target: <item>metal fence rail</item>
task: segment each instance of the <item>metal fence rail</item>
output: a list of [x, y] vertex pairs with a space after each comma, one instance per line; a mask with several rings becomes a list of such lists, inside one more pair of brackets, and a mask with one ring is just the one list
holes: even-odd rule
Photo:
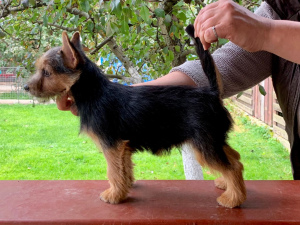
[[[23, 88], [28, 79], [29, 76], [27, 74], [21, 73], [25, 70], [23, 68], [11, 67], [0, 67], [0, 100], [31, 100], [33, 99]], [[19, 74], [18, 76], [18, 72], [19, 70]]]

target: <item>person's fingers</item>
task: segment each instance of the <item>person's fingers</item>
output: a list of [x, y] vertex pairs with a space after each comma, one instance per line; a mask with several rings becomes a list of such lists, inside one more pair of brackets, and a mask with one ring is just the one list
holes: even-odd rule
[[224, 38], [223, 35], [222, 28], [221, 30], [222, 25], [216, 25], [209, 27], [205, 30], [204, 35], [204, 39], [206, 43], [212, 43], [218, 41], [218, 38]]
[[71, 113], [76, 116], [79, 116], [78, 110], [75, 104], [73, 103], [70, 108]]
[[216, 17], [212, 17], [208, 19], [207, 19], [202, 25], [200, 33], [200, 39], [202, 43], [205, 50], [207, 50], [210, 46], [210, 44], [217, 41], [218, 40], [218, 36], [217, 32], [215, 36], [215, 34], [213, 31], [213, 27], [216, 27], [216, 22], [217, 24], [218, 18]]
[[200, 32], [203, 21], [208, 18], [212, 16], [217, 12], [217, 8], [219, 4], [219, 0], [218, 2], [215, 2], [208, 5], [202, 9], [200, 11], [196, 18], [194, 23], [195, 31], [195, 37], [200, 37]]
[[78, 110], [76, 105], [73, 99], [70, 98], [68, 94], [62, 96], [58, 96], [56, 99], [57, 108], [60, 110], [65, 111], [71, 111], [72, 114], [76, 116], [78, 116]]
[[207, 5], [205, 7], [201, 9], [198, 15], [200, 17], [207, 11], [218, 7], [220, 3], [220, 1], [216, 1], [218, 2], [214, 2]]
[[73, 103], [71, 99], [70, 100], [68, 94], [65, 95], [61, 96], [58, 96], [56, 99], [57, 108], [60, 110], [65, 111], [71, 110], [70, 109], [70, 108]]

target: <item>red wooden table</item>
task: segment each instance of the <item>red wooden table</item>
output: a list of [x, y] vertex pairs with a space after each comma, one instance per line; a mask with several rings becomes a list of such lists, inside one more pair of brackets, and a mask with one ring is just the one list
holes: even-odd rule
[[300, 181], [246, 181], [248, 200], [239, 208], [230, 209], [217, 205], [216, 198], [223, 192], [214, 187], [213, 181], [137, 181], [129, 196], [128, 200], [118, 205], [110, 205], [99, 200], [99, 193], [108, 187], [108, 181], [0, 181], [0, 224], [119, 224], [225, 224], [300, 224]]

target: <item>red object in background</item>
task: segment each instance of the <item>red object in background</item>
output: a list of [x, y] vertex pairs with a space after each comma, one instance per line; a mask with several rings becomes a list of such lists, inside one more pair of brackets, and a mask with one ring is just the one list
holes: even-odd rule
[[15, 77], [15, 74], [12, 74], [9, 73], [5, 74], [0, 74], [0, 77], [8, 78], [13, 77]]

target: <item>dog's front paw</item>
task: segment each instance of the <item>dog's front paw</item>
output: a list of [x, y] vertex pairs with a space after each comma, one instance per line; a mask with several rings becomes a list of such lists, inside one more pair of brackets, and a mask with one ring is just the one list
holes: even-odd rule
[[127, 196], [123, 194], [123, 195], [119, 193], [111, 188], [110, 188], [106, 190], [100, 194], [100, 199], [105, 202], [108, 203], [113, 204], [117, 204], [119, 203], [127, 197]]

